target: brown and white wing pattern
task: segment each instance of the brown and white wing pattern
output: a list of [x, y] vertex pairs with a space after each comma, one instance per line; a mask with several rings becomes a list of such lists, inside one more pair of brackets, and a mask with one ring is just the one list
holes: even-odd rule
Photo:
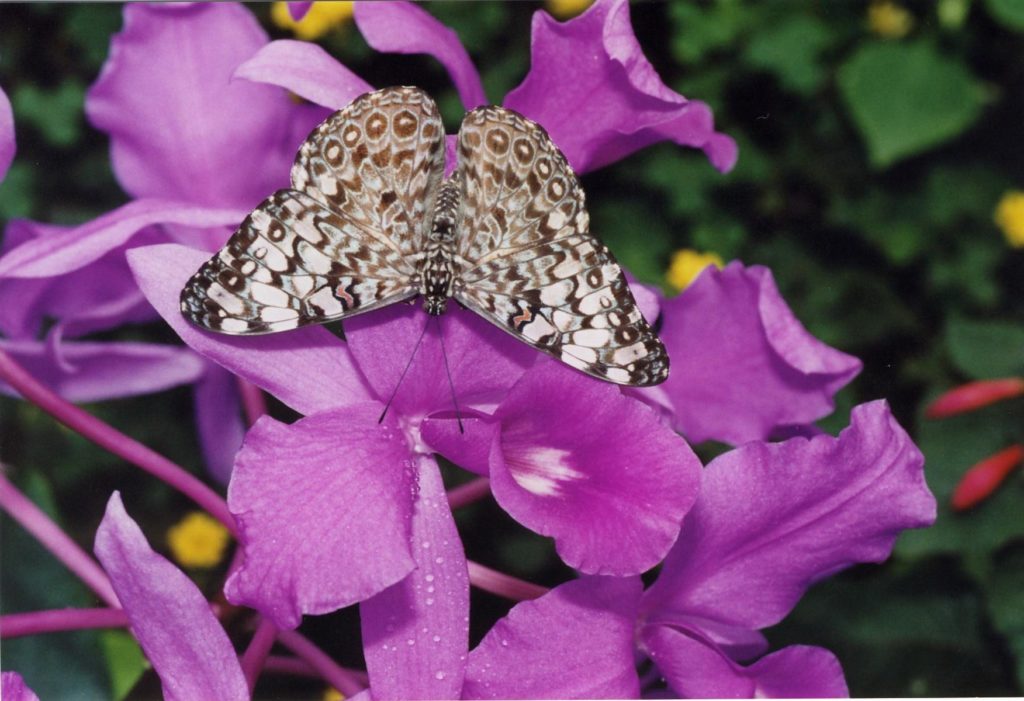
[[220, 251], [191, 278], [181, 294], [181, 310], [188, 319], [205, 328], [231, 334], [268, 333], [340, 319], [413, 296], [419, 292], [416, 255], [422, 251], [430, 224], [428, 214], [438, 191], [444, 168], [444, 130], [435, 103], [417, 88], [389, 88], [364, 95], [317, 127], [302, 145], [291, 173], [292, 189], [280, 190], [255, 209]]
[[461, 178], [461, 208], [456, 227], [458, 241], [454, 295], [457, 300], [515, 336], [587, 374], [619, 384], [645, 386], [661, 383], [668, 376], [668, 358], [663, 345], [638, 309], [621, 270], [606, 247], [591, 234], [582, 190], [567, 161], [540, 126], [509, 110], [488, 106], [468, 113], [459, 134], [459, 169], [456, 177]]

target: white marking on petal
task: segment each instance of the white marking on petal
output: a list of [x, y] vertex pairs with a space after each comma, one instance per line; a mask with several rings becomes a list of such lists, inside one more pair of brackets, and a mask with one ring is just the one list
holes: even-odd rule
[[534, 446], [520, 453], [509, 454], [506, 458], [512, 477], [519, 486], [535, 495], [548, 497], [560, 494], [567, 483], [586, 479], [586, 475], [573, 468], [570, 459], [571, 453], [563, 449], [540, 446]]

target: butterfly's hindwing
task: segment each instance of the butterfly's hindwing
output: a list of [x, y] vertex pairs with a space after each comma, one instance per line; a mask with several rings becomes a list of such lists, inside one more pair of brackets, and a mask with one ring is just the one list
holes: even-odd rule
[[221, 251], [202, 266], [182, 291], [181, 308], [186, 317], [203, 327], [229, 334], [253, 334], [268, 333], [339, 319], [395, 302], [417, 293], [412, 267], [390, 248], [380, 244], [357, 225], [304, 194], [291, 190], [280, 190], [251, 213]]
[[572, 170], [542, 128], [509, 110], [491, 107], [474, 110], [467, 117], [460, 132], [459, 172], [462, 182], [462, 207], [458, 230], [460, 271], [454, 291], [457, 300], [511, 333], [583, 372], [615, 383], [645, 386], [662, 382], [668, 375], [668, 358], [662, 343], [638, 310], [621, 270], [606, 247], [590, 234], [583, 193]]

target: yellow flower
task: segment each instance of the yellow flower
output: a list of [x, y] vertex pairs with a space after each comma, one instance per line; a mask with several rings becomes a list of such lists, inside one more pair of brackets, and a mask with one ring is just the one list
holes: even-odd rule
[[324, 692], [321, 698], [324, 701], [344, 701], [345, 697], [340, 691], [333, 687], [328, 687]]
[[900, 5], [888, 0], [877, 0], [869, 5], [867, 17], [869, 29], [874, 33], [884, 38], [891, 39], [900, 38], [907, 35], [914, 25], [914, 18], [912, 14]]
[[216, 566], [221, 561], [230, 536], [227, 530], [220, 522], [203, 512], [191, 512], [167, 531], [167, 541], [174, 559], [184, 567], [209, 568]]
[[591, 5], [594, 0], [546, 0], [546, 9], [555, 17], [559, 19], [567, 19], [579, 15]]
[[353, 2], [349, 1], [339, 2], [330, 2], [324, 1], [314, 2], [303, 18], [298, 22], [293, 20], [286, 3], [279, 1], [273, 3], [271, 10], [271, 19], [278, 26], [285, 29], [291, 29], [298, 38], [305, 40], [314, 40], [323, 36], [334, 28], [342, 25], [352, 17], [353, 11]]
[[666, 280], [671, 287], [681, 291], [694, 281], [703, 269], [710, 265], [722, 268], [724, 263], [721, 257], [713, 252], [703, 253], [690, 249], [680, 249], [673, 254], [666, 276]]
[[1010, 246], [1016, 248], [1024, 248], [1024, 191], [1009, 191], [1002, 197], [995, 210], [994, 220], [997, 226], [1002, 230], [1005, 237]]

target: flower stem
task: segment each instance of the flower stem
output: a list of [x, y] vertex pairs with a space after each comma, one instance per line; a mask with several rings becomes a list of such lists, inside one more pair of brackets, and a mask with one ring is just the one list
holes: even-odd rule
[[365, 685], [357, 675], [337, 665], [328, 655], [302, 635], [295, 631], [288, 630], [278, 632], [278, 640], [307, 662], [319, 673], [322, 678], [347, 697], [362, 691]]
[[255, 385], [241, 377], [236, 376], [238, 389], [246, 421], [246, 426], [251, 426], [263, 415], [267, 413], [267, 407], [266, 400], [261, 390]]
[[122, 433], [91, 414], [68, 402], [38, 382], [5, 352], [0, 349], [0, 377], [29, 401], [35, 404], [62, 423], [105, 449], [148, 472], [184, 494], [224, 524], [233, 535], [237, 535], [237, 526], [223, 498], [201, 481], [170, 460]]
[[123, 610], [114, 608], [89, 608], [87, 609], [59, 609], [11, 614], [0, 616], [0, 638], [8, 639], [37, 634], [87, 629], [128, 627], [129, 621], [127, 615]]
[[256, 631], [241, 659], [241, 666], [251, 693], [254, 688], [277, 636], [278, 631], [275, 625], [267, 619], [261, 618]]
[[490, 493], [489, 478], [481, 477], [454, 488], [447, 492], [447, 497], [450, 507], [454, 509], [471, 504], [489, 495]]
[[478, 588], [514, 601], [523, 601], [537, 598], [548, 592], [547, 588], [525, 581], [497, 571], [472, 561], [467, 561], [470, 583]]
[[4, 476], [0, 473], [0, 507], [22, 526], [61, 562], [87, 585], [101, 599], [111, 607], [120, 608], [120, 603], [110, 584], [106, 575], [95, 561], [84, 551], [44, 512], [23, 494]]

